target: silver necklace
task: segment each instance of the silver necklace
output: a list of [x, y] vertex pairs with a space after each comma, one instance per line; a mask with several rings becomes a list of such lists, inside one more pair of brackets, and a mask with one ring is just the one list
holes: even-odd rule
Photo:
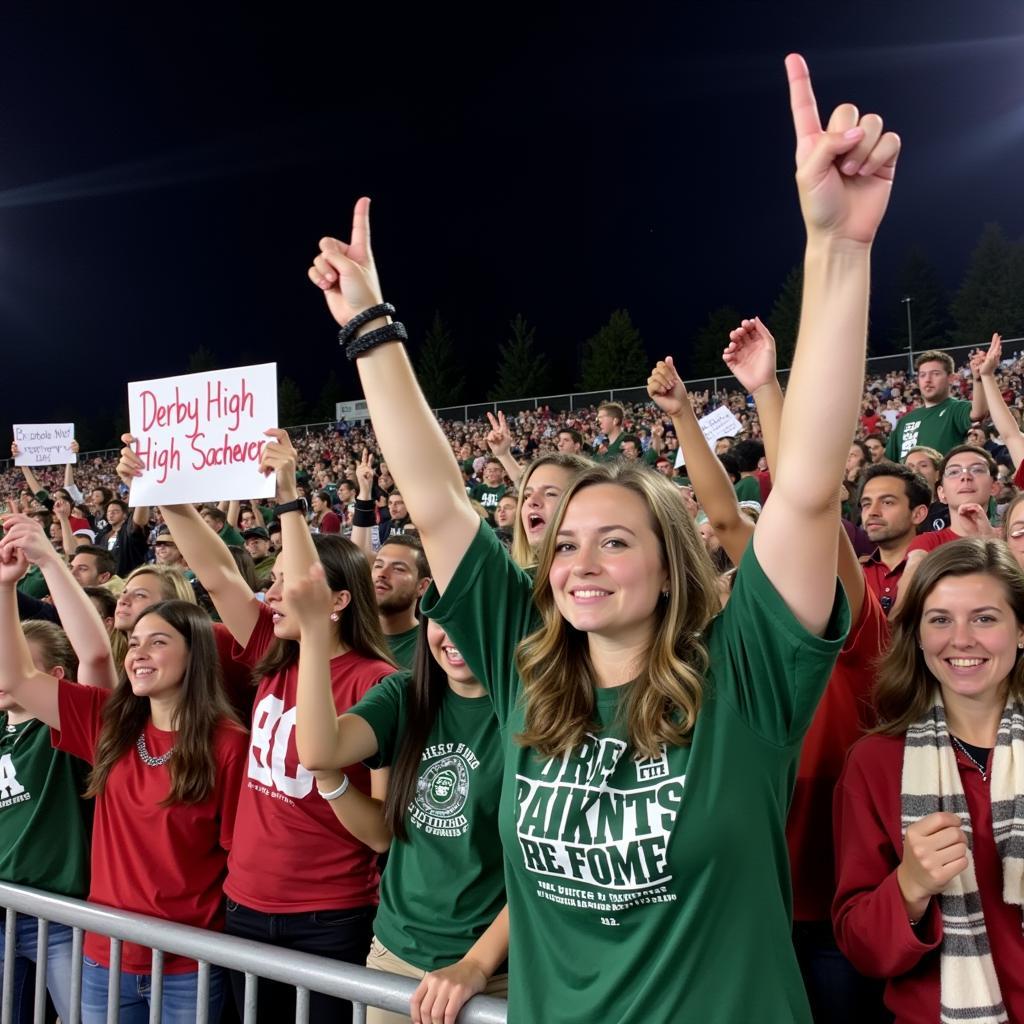
[[148, 750], [145, 740], [144, 733], [140, 733], [136, 743], [136, 750], [141, 761], [149, 767], [157, 767], [165, 765], [170, 759], [174, 751], [174, 747], [158, 757], [151, 755]]
[[956, 736], [950, 735], [951, 740], [956, 747], [977, 769], [981, 775], [984, 782], [987, 782], [987, 774], [986, 765], [979, 762]]

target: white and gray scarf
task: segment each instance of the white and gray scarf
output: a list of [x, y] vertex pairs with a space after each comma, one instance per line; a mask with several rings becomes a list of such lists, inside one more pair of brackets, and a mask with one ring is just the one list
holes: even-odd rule
[[[972, 856], [969, 852], [967, 868], [949, 883], [939, 897], [944, 932], [940, 953], [940, 1021], [945, 1024], [970, 1021], [974, 1024], [998, 1024], [1008, 1021], [992, 959]], [[902, 829], [932, 813], [943, 811], [959, 816], [969, 849], [973, 852], [973, 834], [969, 811], [947, 725], [941, 695], [937, 695], [931, 710], [906, 731], [901, 788]], [[1024, 906], [1024, 703], [1009, 700], [1001, 718], [990, 774], [990, 794], [994, 837], [1002, 864], [1004, 902]]]

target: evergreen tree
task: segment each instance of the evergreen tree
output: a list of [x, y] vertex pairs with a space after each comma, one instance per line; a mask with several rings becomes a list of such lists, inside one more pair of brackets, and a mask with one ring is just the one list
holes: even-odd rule
[[773, 305], [766, 325], [776, 339], [777, 364], [780, 369], [791, 368], [799, 327], [803, 281], [803, 267], [802, 262], [791, 269], [784, 282], [781, 290]]
[[313, 412], [314, 417], [321, 422], [331, 421], [335, 420], [336, 405], [340, 397], [340, 386], [336, 372], [332, 367], [324, 381]]
[[742, 318], [738, 311], [728, 306], [721, 306], [709, 313], [706, 323], [695, 334], [689, 361], [689, 378], [696, 380], [730, 375], [722, 359], [722, 354], [729, 341], [729, 332], [738, 326]]
[[501, 350], [501, 361], [498, 367], [496, 381], [488, 395], [489, 400], [496, 401], [533, 396], [543, 394], [550, 386], [550, 366], [546, 354], [534, 349], [535, 329], [529, 326], [520, 313], [510, 323], [512, 336]]
[[213, 353], [205, 345], [201, 345], [189, 355], [187, 373], [195, 373], [212, 371], [220, 368], [217, 360]]
[[435, 312], [433, 321], [426, 334], [416, 362], [416, 371], [421, 386], [429, 404], [436, 408], [460, 403], [463, 397], [465, 382], [450, 333], [443, 323], [439, 312]]
[[278, 389], [278, 416], [279, 424], [284, 427], [299, 425], [305, 422], [305, 406], [299, 386], [295, 381], [288, 377], [283, 377], [279, 380]]
[[580, 388], [586, 391], [591, 391], [638, 386], [645, 383], [650, 371], [650, 364], [639, 332], [633, 324], [627, 310], [621, 309], [613, 312], [605, 325], [585, 343], [582, 358]]
[[991, 223], [986, 226], [972, 255], [964, 279], [951, 304], [951, 311], [955, 325], [954, 338], [957, 344], [985, 345], [994, 330], [1009, 336], [1017, 336], [1024, 332], [1024, 249], [1020, 244], [1009, 241], [998, 224]]
[[[897, 278], [900, 299], [910, 297], [910, 309], [914, 351], [942, 348], [948, 341], [949, 322], [948, 301], [937, 270], [919, 246], [914, 246], [910, 250]], [[909, 347], [905, 307], [893, 337], [896, 349], [905, 350]]]

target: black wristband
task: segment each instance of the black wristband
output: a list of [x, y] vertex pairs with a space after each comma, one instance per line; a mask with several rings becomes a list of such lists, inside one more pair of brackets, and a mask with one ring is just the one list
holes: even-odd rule
[[353, 361], [370, 350], [382, 344], [394, 341], [404, 342], [408, 340], [408, 335], [404, 325], [396, 321], [390, 324], [371, 331], [353, 340], [346, 349], [347, 359]]
[[372, 513], [376, 513], [376, 504], [371, 497], [371, 499], [362, 499], [357, 497], [354, 502], [355, 511], [367, 511]]
[[358, 501], [352, 515], [352, 525], [355, 527], [373, 527], [377, 523], [375, 509], [360, 508]]
[[338, 343], [343, 347], [347, 346], [354, 338], [358, 330], [366, 323], [383, 316], [393, 316], [397, 310], [391, 303], [381, 303], [370, 307], [357, 314], [338, 331]]
[[283, 514], [294, 511], [298, 511], [305, 517], [308, 510], [308, 505], [305, 498], [298, 498], [291, 501], [278, 505], [274, 509], [274, 518], [279, 519]]

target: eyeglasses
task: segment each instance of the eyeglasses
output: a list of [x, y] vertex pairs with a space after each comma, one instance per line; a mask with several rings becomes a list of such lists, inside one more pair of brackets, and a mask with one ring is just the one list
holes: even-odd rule
[[944, 473], [944, 477], [948, 479], [958, 479], [966, 473], [974, 477], [982, 477], [987, 475], [991, 475], [988, 465], [981, 463], [976, 463], [966, 467], [955, 465], [947, 467]]

